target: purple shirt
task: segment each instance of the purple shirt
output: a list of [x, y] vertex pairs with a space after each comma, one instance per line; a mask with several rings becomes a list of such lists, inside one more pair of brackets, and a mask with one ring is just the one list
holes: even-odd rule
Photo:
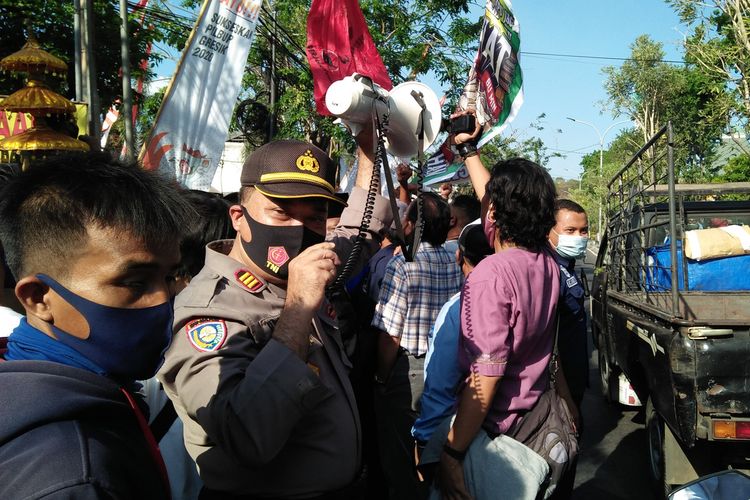
[[515, 421], [520, 411], [531, 409], [548, 384], [547, 367], [551, 356], [560, 283], [558, 266], [554, 258], [545, 252], [532, 252], [517, 248], [512, 248], [487, 257], [470, 274], [462, 292], [461, 315], [461, 333], [459, 359], [462, 369], [485, 376], [502, 377], [483, 426], [491, 432], [502, 433], [507, 431]]

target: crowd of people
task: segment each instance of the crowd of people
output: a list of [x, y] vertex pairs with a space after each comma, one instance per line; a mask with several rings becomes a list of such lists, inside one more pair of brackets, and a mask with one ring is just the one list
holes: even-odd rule
[[371, 129], [359, 134], [356, 184], [348, 196], [335, 192], [335, 163], [315, 145], [295, 140], [276, 140], [253, 151], [243, 166], [237, 199], [229, 201], [209, 193], [183, 190], [156, 174], [99, 153], [53, 157], [22, 172], [9, 168], [0, 177], [0, 237], [6, 276], [24, 315], [0, 307], [3, 341], [0, 345], [0, 498], [306, 499], [467, 499], [570, 497], [576, 472], [573, 465], [553, 491], [547, 488], [549, 469], [543, 457], [508, 436], [550, 385], [550, 363], [556, 336], [561, 368], [553, 379], [581, 431], [580, 407], [588, 376], [584, 292], [573, 267], [586, 250], [588, 223], [583, 207], [559, 198], [547, 170], [524, 158], [507, 159], [486, 170], [476, 146], [478, 130], [452, 138], [469, 172], [475, 195], [422, 192], [407, 183], [412, 171], [399, 167], [397, 203], [371, 192], [374, 163]]

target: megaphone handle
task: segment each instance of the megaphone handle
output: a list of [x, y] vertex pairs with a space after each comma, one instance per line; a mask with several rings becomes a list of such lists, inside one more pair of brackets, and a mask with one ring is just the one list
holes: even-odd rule
[[418, 250], [424, 225], [423, 210], [423, 195], [422, 191], [424, 179], [423, 173], [424, 161], [424, 116], [426, 109], [422, 96], [422, 94], [413, 90], [411, 94], [416, 101], [420, 105], [421, 109], [418, 121], [417, 135], [418, 139], [417, 164], [417, 223], [415, 228], [413, 245], [408, 260], [413, 260]]

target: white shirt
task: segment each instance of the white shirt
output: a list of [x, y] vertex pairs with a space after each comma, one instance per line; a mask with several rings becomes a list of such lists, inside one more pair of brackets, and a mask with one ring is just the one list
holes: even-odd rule
[[24, 316], [9, 308], [0, 305], [0, 337], [8, 337], [11, 333], [18, 325], [23, 317]]

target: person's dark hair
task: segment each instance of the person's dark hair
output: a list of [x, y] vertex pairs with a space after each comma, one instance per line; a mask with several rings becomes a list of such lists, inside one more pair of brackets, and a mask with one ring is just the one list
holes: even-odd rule
[[239, 192], [231, 192], [223, 196], [223, 199], [230, 205], [234, 205], [239, 204], [239, 198], [240, 200]]
[[481, 224], [470, 224], [465, 227], [459, 236], [458, 243], [460, 256], [464, 258], [470, 265], [475, 266], [481, 262], [485, 257], [494, 253], [494, 249], [490, 247]]
[[21, 168], [20, 164], [16, 163], [0, 163], [0, 191], [8, 181], [21, 173]]
[[208, 243], [217, 240], [234, 238], [236, 234], [228, 213], [229, 203], [217, 195], [197, 190], [193, 190], [183, 193], [184, 200], [190, 204], [198, 216], [189, 222], [180, 244], [181, 260], [176, 275], [184, 277], [192, 277], [199, 273], [205, 262], [205, 248]]
[[479, 218], [481, 210], [481, 202], [476, 197], [468, 195], [458, 195], [452, 200], [451, 205], [454, 210], [459, 210], [463, 216], [464, 225], [469, 223]]
[[[424, 226], [422, 234], [422, 240], [434, 246], [442, 245], [446, 240], [450, 225], [450, 209], [447, 203], [438, 195], [434, 193], [427, 192], [422, 193], [423, 199], [423, 210]], [[416, 223], [417, 217], [417, 200], [411, 203], [407, 212], [407, 217], [412, 223]]]
[[555, 214], [561, 210], [567, 210], [576, 213], [581, 213], [586, 214], [585, 209], [579, 204], [574, 201], [567, 199], [558, 199], [555, 201], [554, 210]]
[[64, 279], [77, 251], [87, 242], [87, 226], [96, 226], [129, 232], [151, 248], [178, 241], [186, 224], [194, 215], [194, 211], [184, 200], [177, 186], [153, 172], [145, 171], [134, 163], [122, 163], [103, 153], [60, 155], [45, 161], [34, 164], [27, 170], [8, 180], [0, 193], [0, 237], [9, 267], [16, 278], [45, 271], [58, 279]]
[[487, 191], [494, 206], [494, 216], [500, 241], [509, 242], [534, 251], [541, 249], [547, 244], [547, 235], [555, 223], [554, 204], [557, 196], [554, 182], [546, 170], [534, 162], [519, 157], [498, 162], [493, 168], [490, 180], [487, 185]]

